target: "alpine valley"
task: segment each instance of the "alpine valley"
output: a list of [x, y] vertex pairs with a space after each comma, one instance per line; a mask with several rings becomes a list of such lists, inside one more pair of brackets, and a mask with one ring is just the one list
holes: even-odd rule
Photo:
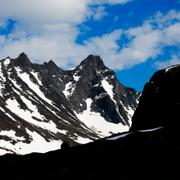
[[67, 142], [70, 146], [87, 143], [116, 133], [128, 131], [131, 127], [133, 114], [138, 104], [140, 94], [133, 89], [124, 87], [117, 79], [115, 73], [104, 65], [102, 59], [98, 56], [91, 55], [81, 62], [75, 69], [65, 71], [58, 67], [52, 60], [43, 64], [33, 64], [24, 52], [15, 59], [8, 57], [0, 61], [0, 156], [7, 153], [26, 154], [34, 152], [39, 152], [43, 153], [49, 151], [55, 150], [60, 148], [62, 142]]

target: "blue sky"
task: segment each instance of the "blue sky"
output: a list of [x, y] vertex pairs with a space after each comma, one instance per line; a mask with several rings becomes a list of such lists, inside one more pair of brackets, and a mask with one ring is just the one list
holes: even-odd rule
[[180, 55], [179, 51], [180, 39], [180, 0], [75, 0], [38, 0], [40, 1], [33, 0], [29, 1], [25, 0], [0, 0], [1, 4], [0, 9], [0, 59], [8, 56], [17, 57], [19, 53], [26, 52], [33, 62], [41, 63], [52, 59], [61, 67], [66, 69], [74, 67], [90, 54], [96, 54], [101, 56], [107, 66], [116, 71], [118, 79], [125, 85], [141, 91], [144, 85], [149, 79], [153, 73], [159, 69], [175, 64], [180, 63]]

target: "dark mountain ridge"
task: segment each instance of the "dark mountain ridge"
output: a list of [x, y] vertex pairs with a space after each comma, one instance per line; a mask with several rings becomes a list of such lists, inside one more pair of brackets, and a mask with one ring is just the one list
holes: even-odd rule
[[[102, 60], [99, 56], [90, 55], [78, 66], [74, 70], [68, 71], [63, 70], [56, 65], [52, 60], [43, 64], [33, 64], [25, 53], [21, 53], [15, 60], [8, 57], [0, 61], [0, 147], [0, 154], [9, 153], [27, 154], [33, 152], [45, 152], [59, 148], [62, 142], [66, 141], [72, 146], [78, 144], [90, 142], [103, 137], [110, 135], [114, 133], [128, 131], [131, 125], [131, 119], [138, 103], [137, 99], [140, 94], [134, 90], [125, 87], [118, 81], [114, 72], [105, 66]], [[41, 149], [37, 144], [43, 143], [45, 148]]]

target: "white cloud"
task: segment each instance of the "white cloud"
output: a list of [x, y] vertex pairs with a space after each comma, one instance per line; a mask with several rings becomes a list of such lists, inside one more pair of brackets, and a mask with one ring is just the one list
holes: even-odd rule
[[[61, 67], [68, 68], [68, 64], [72, 64], [76, 65], [89, 54], [96, 54], [101, 55], [107, 65], [111, 67], [115, 64], [117, 59], [116, 56], [116, 50], [117, 52], [119, 47], [117, 42], [122, 33], [122, 30], [117, 30], [107, 34], [103, 35], [100, 37], [94, 37], [89, 39], [85, 41], [83, 45], [79, 45], [75, 43], [74, 36], [72, 32], [71, 36], [65, 33], [58, 34], [60, 33], [38, 36], [32, 36], [28, 37], [22, 32], [16, 32], [7, 38], [6, 41], [5, 46], [1, 48], [1, 54], [8, 55], [10, 54], [12, 57], [16, 57], [20, 53], [23, 51], [26, 52], [33, 61], [40, 62], [46, 61], [52, 59]], [[76, 34], [76, 31], [74, 31], [74, 34]]]
[[[89, 47], [76, 44], [76, 39], [79, 33], [77, 26], [90, 17], [92, 12], [89, 5], [96, 5], [96, 13], [94, 17], [97, 21], [106, 14], [103, 4], [112, 4], [112, 1], [102, 1], [96, 2], [93, 0], [49, 0], [30, 0], [32, 1], [24, 0], [1, 0], [0, 13], [0, 22], [7, 22], [3, 20], [12, 19], [16, 21], [16, 26], [13, 32], [7, 36], [0, 35], [0, 58], [3, 58], [5, 56], [9, 56], [16, 57], [19, 53], [23, 51], [27, 53], [33, 61], [38, 61], [36, 60], [42, 61], [52, 59], [56, 61], [58, 65], [65, 67], [72, 61], [74, 62], [76, 58], [80, 60], [88, 55], [92, 51], [87, 48]], [[120, 2], [117, 3], [125, 3], [124, 1]], [[4, 23], [0, 23], [4, 26]]]
[[50, 23], [67, 22], [77, 23], [81, 22], [84, 18], [87, 12], [87, 4], [90, 2], [87, 0], [60, 0], [62, 1], [56, 0], [30, 0], [32, 1], [26, 0], [1, 0], [0, 13], [0, 17], [5, 19], [6, 18], [12, 17], [20, 22], [27, 23]]
[[[154, 17], [145, 21], [142, 26], [137, 27], [128, 29], [123, 33], [129, 38], [129, 42], [127, 43], [125, 47], [120, 50], [116, 50], [115, 53], [111, 53], [111, 57], [113, 57], [111, 61], [110, 67], [114, 68], [115, 69], [122, 69], [131, 67], [137, 64], [142, 63], [146, 61], [151, 58], [152, 59], [154, 59], [163, 52], [163, 48], [169, 46], [174, 46], [179, 47], [180, 41], [179, 36], [180, 38], [180, 25], [178, 21], [180, 18], [179, 13], [173, 10], [168, 13], [165, 16], [160, 13]], [[161, 14], [161, 18], [159, 19], [159, 15]], [[170, 62], [174, 62], [176, 61], [172, 61]]]
[[93, 11], [92, 12], [92, 17], [96, 20], [100, 20], [108, 14], [106, 11], [104, 6], [99, 6]]
[[180, 54], [176, 54], [178, 55], [173, 55], [170, 60], [163, 61], [159, 61], [155, 62], [155, 66], [159, 69], [163, 69], [169, 67], [173, 65], [180, 64]]
[[150, 31], [150, 32], [136, 36], [132, 41], [128, 47], [122, 49], [119, 53], [119, 68], [128, 67], [130, 67], [136, 64], [138, 64], [146, 61], [148, 59], [157, 56], [160, 52], [159, 46], [160, 42], [159, 38], [160, 34], [160, 32], [158, 31]]
[[123, 4], [129, 1], [130, 0], [37, 0], [12, 0], [1, 0], [0, 11], [0, 19], [3, 19], [12, 18], [16, 20], [21, 24], [23, 24], [27, 26], [29, 24], [28, 28], [33, 25], [34, 26], [40, 26], [45, 24], [64, 23], [68, 23], [77, 24], [82, 22], [88, 16], [89, 12], [89, 5], [93, 5], [114, 4]]
[[[125, 31], [121, 29], [100, 37], [93, 38], [87, 41], [86, 44], [89, 49], [96, 54], [100, 54], [103, 58], [108, 66], [114, 69], [120, 69], [129, 68], [137, 64], [142, 63], [148, 60], [149, 58], [154, 59], [159, 55], [163, 53], [163, 48], [169, 46], [178, 46], [180, 43], [179, 35], [180, 29], [179, 23], [173, 20], [179, 20], [178, 13], [174, 11], [170, 11], [169, 13], [161, 17], [161, 22], [160, 22], [156, 15], [153, 19], [145, 21], [141, 26], [129, 29]], [[118, 42], [121, 38], [122, 34], [128, 36], [129, 40], [125, 47], [119, 46]], [[167, 19], [167, 24], [166, 22], [164, 19]], [[159, 22], [161, 25], [157, 25]], [[163, 25], [162, 23], [163, 20]], [[171, 61], [174, 62], [176, 61]]]
[[180, 35], [180, 23], [176, 23], [168, 27], [163, 30], [163, 35], [164, 43], [166, 43], [168, 45], [175, 45], [180, 46], [180, 37], [179, 39]]
[[112, 5], [119, 4], [124, 4], [133, 0], [94, 0], [94, 2], [96, 2], [98, 4], [108, 4]]
[[89, 39], [85, 43], [89, 50], [90, 49], [94, 54], [98, 51], [100, 52], [101, 50], [104, 54], [107, 50], [112, 51], [118, 50], [119, 47], [116, 41], [118, 40], [122, 33], [122, 31], [120, 30], [116, 30], [108, 34], [106, 34], [100, 37], [96, 37]]
[[171, 46], [176, 46], [178, 47], [180, 43], [180, 39], [177, 37], [180, 37], [180, 23], [178, 22], [180, 19], [180, 13], [174, 10], [170, 10], [167, 14], [163, 15], [162, 13], [157, 13], [154, 17], [149, 20], [145, 21], [142, 26], [136, 27], [137, 28], [132, 28], [126, 31], [128, 37], [132, 39], [127, 48], [122, 49], [122, 50], [119, 54], [119, 68], [124, 67], [130, 67], [136, 64], [144, 62], [148, 59], [150, 58], [154, 58], [161, 54], [164, 47]]
[[[76, 65], [89, 54], [99, 54], [104, 60], [106, 65], [114, 69], [120, 69], [127, 68], [139, 63], [145, 62], [147, 59], [156, 57], [161, 51], [164, 46], [178, 45], [180, 41], [178, 37], [179, 37], [180, 28], [177, 22], [171, 22], [175, 19], [179, 19], [179, 13], [175, 11], [171, 11], [166, 15], [159, 13], [151, 19], [145, 21], [141, 26], [129, 29], [125, 31], [118, 29], [98, 37], [91, 37], [81, 44], [76, 44], [76, 39], [80, 33], [77, 25], [82, 24], [87, 18], [92, 17], [92, 10], [89, 5], [96, 5], [97, 7], [94, 17], [95, 21], [101, 19], [106, 13], [103, 5], [107, 3], [111, 5], [116, 4], [122, 4], [128, 2], [128, 0], [99, 0], [95, 1], [91, 0], [61, 0], [61, 4], [59, 0], [30, 0], [1, 0], [0, 13], [0, 21], [6, 19], [13, 19], [17, 21], [16, 26], [13, 32], [7, 36], [0, 35], [0, 58], [4, 58], [6, 56], [17, 57], [20, 52], [26, 52], [33, 61], [41, 63], [48, 60], [52, 59], [61, 67], [68, 68], [70, 63]], [[125, 35], [129, 38], [129, 42], [124, 46], [119, 45], [118, 43], [121, 39], [121, 35]]]
[[153, 17], [150, 21], [152, 24], [154, 21], [155, 19], [155, 24], [156, 22], [158, 26], [162, 28], [162, 27], [172, 24], [172, 20], [180, 20], [180, 12], [175, 10], [171, 10], [165, 15], [160, 12], [157, 12], [155, 16], [156, 17]]

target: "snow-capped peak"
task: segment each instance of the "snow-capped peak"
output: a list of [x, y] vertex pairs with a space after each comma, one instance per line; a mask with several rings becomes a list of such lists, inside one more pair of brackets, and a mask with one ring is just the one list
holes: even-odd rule
[[[6, 58], [0, 61], [0, 139], [0, 154], [9, 153], [13, 153], [24, 154], [32, 152], [45, 152], [51, 150], [60, 148], [60, 144], [65, 140], [72, 146], [78, 143], [85, 143], [119, 132], [127, 131], [131, 123], [131, 116], [137, 105], [136, 100], [138, 96], [136, 92], [125, 87], [121, 84], [117, 80], [114, 72], [106, 67], [100, 57], [91, 55], [86, 58], [79, 66], [73, 70], [69, 71], [62, 70], [52, 61], [42, 64], [33, 64], [25, 53], [21, 53], [17, 59]], [[128, 111], [130, 109], [132, 112]]]

